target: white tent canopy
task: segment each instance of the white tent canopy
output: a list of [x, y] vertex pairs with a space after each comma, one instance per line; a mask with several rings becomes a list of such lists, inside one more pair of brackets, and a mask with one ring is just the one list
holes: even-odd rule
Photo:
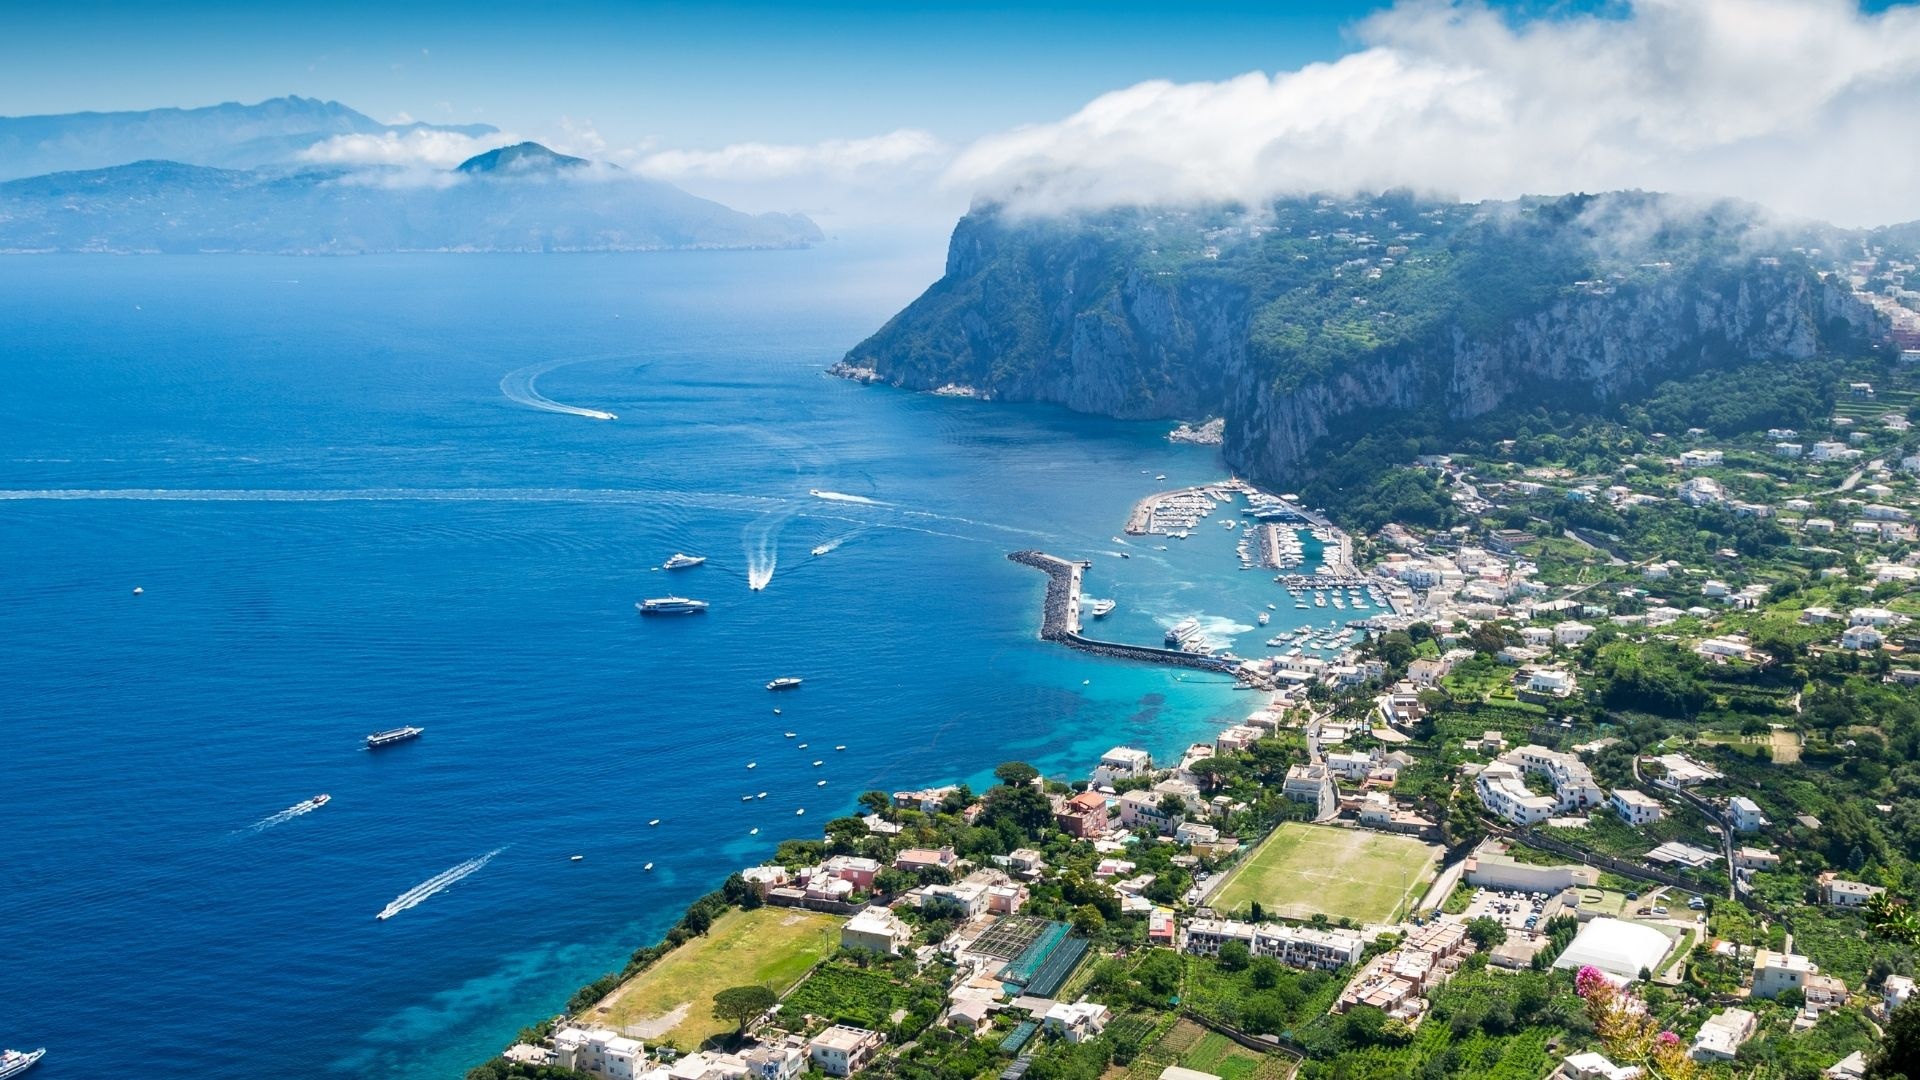
[[1607, 917], [1596, 917], [1584, 926], [1574, 940], [1554, 963], [1556, 970], [1591, 966], [1624, 979], [1637, 979], [1642, 970], [1654, 970], [1673, 944], [1668, 937], [1652, 927]]

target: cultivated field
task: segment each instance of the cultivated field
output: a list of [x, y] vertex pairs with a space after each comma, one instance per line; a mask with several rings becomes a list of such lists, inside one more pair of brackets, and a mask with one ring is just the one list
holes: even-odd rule
[[1212, 1074], [1226, 1080], [1280, 1080], [1290, 1074], [1292, 1061], [1278, 1054], [1263, 1054], [1248, 1050], [1189, 1020], [1181, 1019], [1154, 1045], [1143, 1050], [1130, 1066], [1109, 1069], [1108, 1080], [1156, 1080], [1167, 1066], [1175, 1065]]
[[709, 1037], [731, 1031], [732, 1024], [712, 1017], [712, 995], [725, 988], [752, 983], [763, 984], [783, 995], [838, 944], [839, 917], [794, 909], [765, 907], [749, 911], [730, 910], [718, 919], [707, 934], [681, 946], [602, 1000], [587, 1016], [648, 1043], [666, 1042], [684, 1049], [694, 1049]]
[[1423, 889], [1435, 872], [1433, 848], [1415, 839], [1368, 831], [1286, 822], [1238, 866], [1211, 901], [1218, 911], [1245, 914], [1256, 901], [1271, 915], [1303, 920], [1319, 912], [1336, 919], [1345, 916], [1359, 923], [1389, 922]]

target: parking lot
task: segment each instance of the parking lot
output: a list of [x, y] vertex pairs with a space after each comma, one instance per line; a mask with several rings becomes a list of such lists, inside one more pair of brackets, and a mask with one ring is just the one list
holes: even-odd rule
[[1563, 905], [1558, 894], [1482, 888], [1478, 889], [1464, 915], [1466, 919], [1485, 917], [1492, 918], [1511, 931], [1522, 932], [1533, 932], [1555, 915], [1562, 911]]

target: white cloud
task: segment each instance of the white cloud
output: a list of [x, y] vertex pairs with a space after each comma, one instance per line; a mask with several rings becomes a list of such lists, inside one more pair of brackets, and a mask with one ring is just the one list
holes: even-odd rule
[[926, 131], [903, 129], [881, 135], [850, 139], [832, 139], [810, 144], [739, 143], [714, 150], [666, 150], [643, 155], [634, 164], [636, 171], [665, 180], [702, 179], [736, 181], [761, 181], [803, 176], [849, 178], [865, 173], [937, 169], [950, 157], [951, 149]]
[[518, 141], [514, 136], [497, 133], [479, 137], [450, 132], [416, 129], [405, 133], [355, 134], [339, 135], [315, 144], [300, 153], [300, 160], [320, 164], [381, 165], [428, 169], [448, 169], [479, 153]]
[[1908, 5], [1866, 15], [1849, 0], [1635, 0], [1625, 10], [1517, 21], [1479, 6], [1414, 0], [1359, 23], [1360, 51], [1295, 71], [1195, 83], [1148, 82], [1101, 96], [1068, 118], [982, 138], [959, 154], [944, 179], [960, 190], [1038, 210], [1168, 201], [1259, 200], [1298, 192], [1375, 190], [1398, 186], [1465, 199], [1634, 187], [1740, 196], [1785, 210], [1855, 224], [1920, 217], [1920, 143], [1911, 137], [1913, 109], [1920, 103], [1920, 10]]

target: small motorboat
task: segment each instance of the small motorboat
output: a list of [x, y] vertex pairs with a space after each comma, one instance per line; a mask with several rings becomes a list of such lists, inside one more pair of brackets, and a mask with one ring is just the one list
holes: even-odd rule
[[757, 761], [755, 762], [749, 762], [745, 767], [750, 770], [757, 768]]
[[658, 826], [660, 823], [660, 819], [651, 819], [648, 823], [649, 826]]
[[785, 737], [790, 739], [796, 737], [796, 733], [790, 731], [784, 733]]
[[136, 586], [132, 591], [133, 595], [142, 595], [144, 591], [142, 587]]
[[812, 762], [812, 766], [817, 767], [823, 765], [823, 760], [816, 760]]
[[805, 743], [797, 744], [797, 748], [802, 749], [808, 748], [809, 744]]
[[806, 809], [800, 808], [795, 811], [796, 816], [804, 815]]
[[323, 793], [315, 796], [309, 800], [312, 806], [316, 809], [325, 805], [330, 801], [330, 794]]
[[584, 856], [579, 854], [575, 854], [571, 856], [569, 861], [574, 862], [578, 862], [583, 860]]
[[844, 751], [847, 747], [843, 744], [841, 745], [837, 745], [833, 748], [837, 751]]
[[760, 831], [757, 827], [753, 827], [755, 828], [750, 829], [750, 835], [757, 835]]
[[741, 795], [741, 802], [748, 802], [753, 801], [753, 797], [751, 794]]
[[654, 866], [654, 862], [647, 862], [643, 867], [643, 871], [651, 871]]
[[756, 796], [757, 799], [764, 799], [767, 797], [768, 793], [764, 791], [760, 791]]
[[821, 780], [816, 783], [816, 787], [823, 787], [827, 785], [828, 781], [824, 780]]

